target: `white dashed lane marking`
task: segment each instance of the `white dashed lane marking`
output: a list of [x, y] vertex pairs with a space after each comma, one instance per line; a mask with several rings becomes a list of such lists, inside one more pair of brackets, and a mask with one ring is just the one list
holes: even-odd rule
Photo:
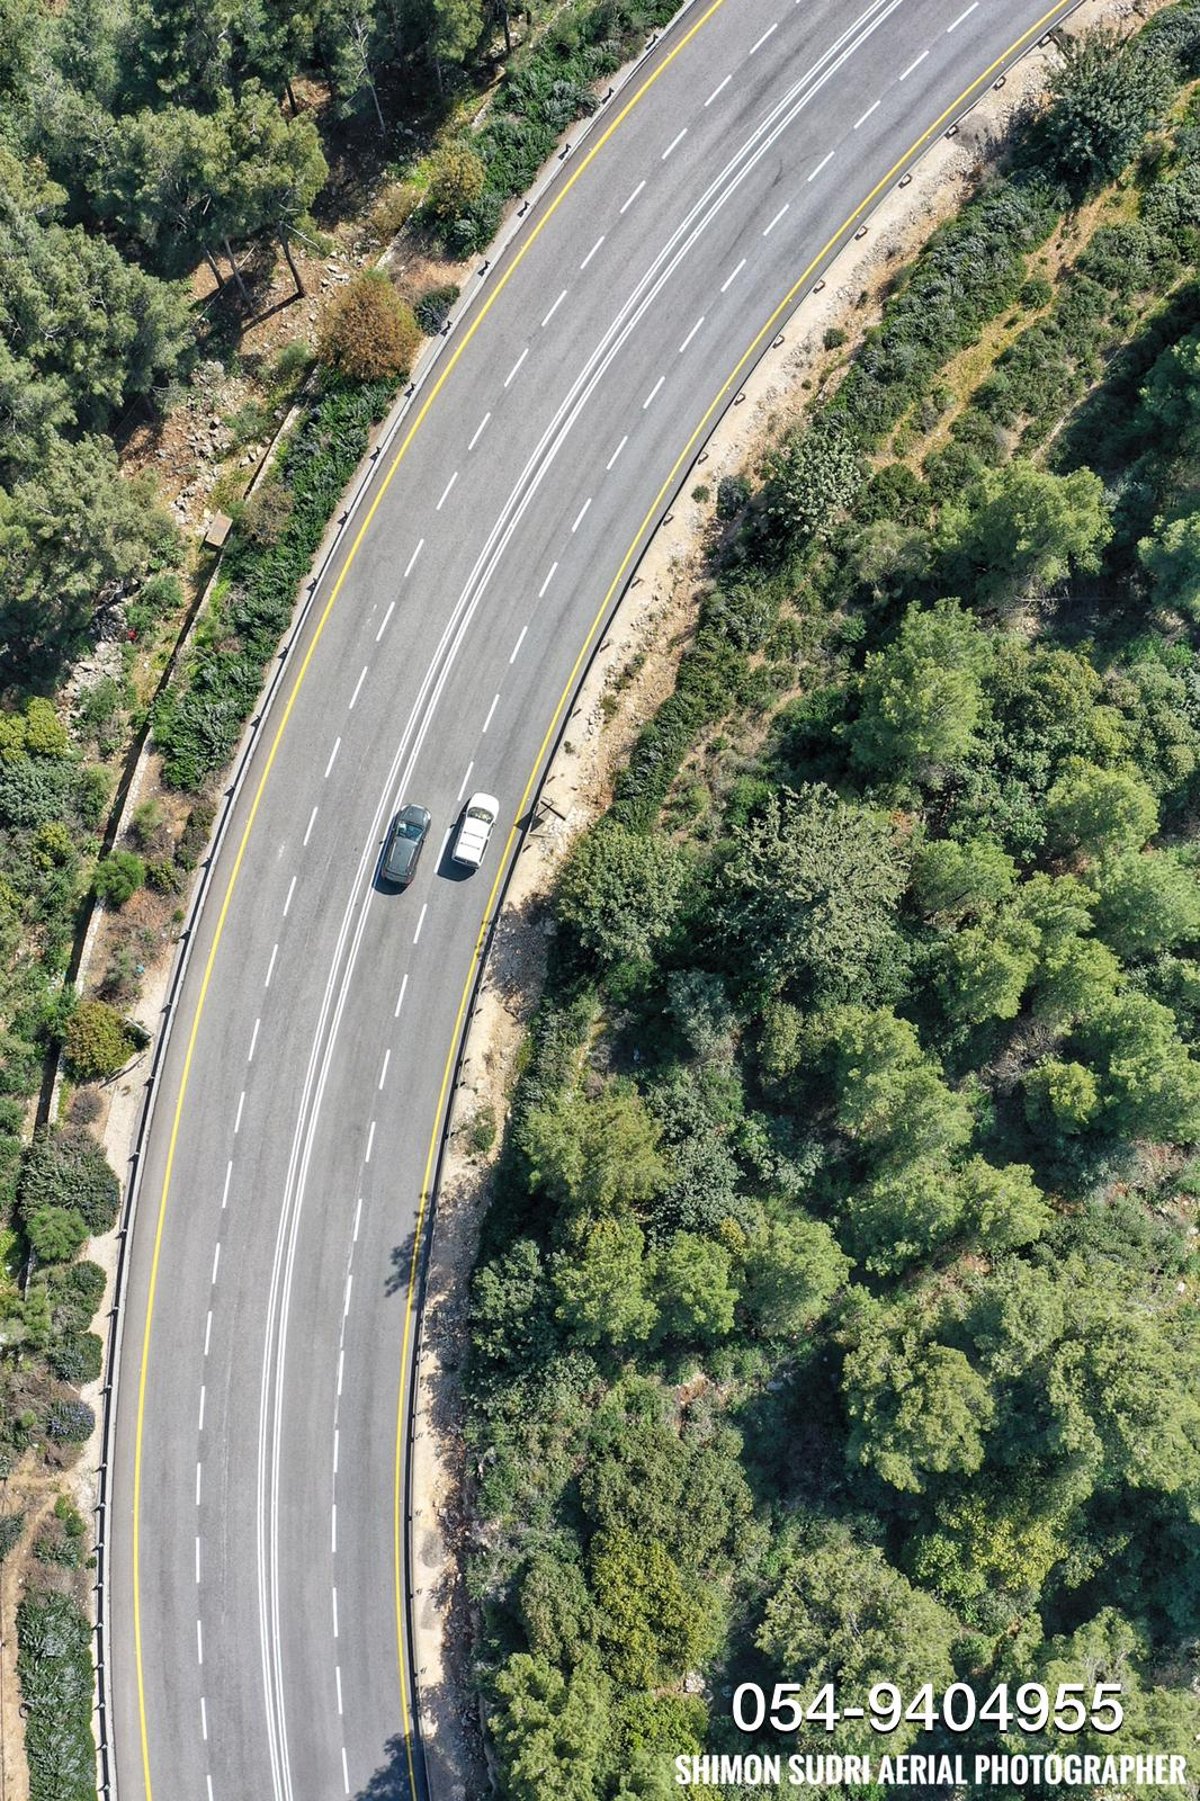
[[468, 451], [473, 450], [475, 446], [489, 422], [492, 416], [490, 410], [484, 416], [468, 444]]
[[268, 969], [264, 983], [264, 988], [269, 988], [279, 948], [278, 941], [273, 946], [269, 963]]
[[338, 754], [342, 740], [340, 734], [335, 740], [324, 773], [324, 779], [327, 780], [331, 772]]
[[[297, 877], [294, 875], [291, 880], [288, 891], [283, 910], [283, 917], [287, 917], [294, 893], [297, 881]], [[311, 831], [312, 820], [310, 820], [309, 830]], [[315, 820], [316, 809], [314, 809], [313, 817]]]
[[349, 705], [349, 710], [353, 710], [368, 672], [369, 666], [364, 666], [356, 683]]
[[727, 277], [720, 290], [721, 293], [726, 292], [741, 271], [744, 267], [747, 259], [743, 257]]
[[503, 385], [507, 389], [521, 368], [529, 353], [528, 345], [522, 352], [506, 377]]
[[644, 178], [637, 185], [619, 209], [620, 214], [623, 216], [628, 209], [636, 200], [646, 186], [646, 182]]
[[[303, 846], [307, 848], [318, 812], [318, 806], [314, 805], [310, 817], [303, 839]], [[289, 905], [290, 903], [291, 893], [289, 890]], [[293, 886], [295, 879], [293, 878]]]
[[881, 104], [881, 100], [877, 99], [855, 122], [852, 129], [856, 130], [871, 117]]
[[591, 497], [589, 496], [585, 501], [578, 514], [571, 528], [573, 534], [577, 531], [591, 504]]
[[383, 620], [376, 633], [375, 642], [379, 643], [386, 630], [395, 609], [395, 599], [393, 598], [389, 603]]
[[679, 354], [682, 354], [688, 347], [704, 323], [704, 316], [702, 315], [694, 324], [679, 347]]
[[977, 8], [979, 0], [972, 0], [972, 4], [967, 7], [946, 29], [948, 34], [952, 32], [972, 14]]
[[807, 177], [807, 181], [810, 183], [815, 180], [820, 173], [824, 170], [832, 159], [835, 153], [831, 150], [816, 166]]
[[751, 48], [749, 55], [753, 56], [771, 36], [778, 27], [778, 20], [768, 27]]
[[769, 235], [774, 228], [781, 220], [788, 210], [790, 203], [784, 203], [765, 229], [762, 235], [765, 237]]
[[928, 57], [929, 53], [928, 48], [919, 54], [904, 70], [898, 78], [901, 83]]
[[599, 250], [605, 240], [603, 233], [597, 240], [580, 265], [581, 271], [587, 268], [593, 258]]
[[731, 74], [727, 74], [709, 96], [706, 100], [704, 104], [706, 108], [711, 105], [733, 78]]
[[662, 153], [661, 160], [666, 160], [687, 134], [687, 127], [683, 127]]
[[412, 941], [414, 945], [418, 942], [427, 912], [429, 903], [425, 902], [422, 906]]
[[452, 490], [458, 478], [458, 471], [456, 470], [449, 479], [437, 504], [436, 510], [440, 512], [445, 502]]
[[541, 322], [543, 329], [547, 326], [563, 301], [566, 297], [568, 290], [564, 289], [560, 293]]
[[523, 626], [509, 659], [510, 666], [514, 663], [519, 652], [527, 632], [527, 626]]
[[646, 410], [651, 404], [657, 395], [665, 380], [665, 376], [660, 376], [642, 404], [642, 410]]
[[[557, 559], [551, 566], [538, 592], [538, 599], [543, 598], [558, 567]], [[486, 733], [496, 702], [499, 698], [498, 694], [492, 704], [492, 711], [489, 711], [488, 719], [483, 728]]]
[[423, 536], [418, 542], [404, 570], [404, 577], [407, 578], [411, 573], [423, 547], [424, 541]]
[[403, 977], [394, 1011], [394, 1017], [398, 1017], [402, 1006], [409, 978], [407, 972]]
[[610, 472], [628, 441], [628, 437], [626, 434], [621, 440], [616, 449], [606, 464], [606, 470]]

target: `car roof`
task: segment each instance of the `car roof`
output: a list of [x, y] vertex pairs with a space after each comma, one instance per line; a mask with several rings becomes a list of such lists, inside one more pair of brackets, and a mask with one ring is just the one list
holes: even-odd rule
[[495, 797], [483, 791], [479, 791], [471, 795], [467, 803], [467, 811], [478, 808], [487, 810], [494, 817], [498, 815], [499, 809], [499, 802]]

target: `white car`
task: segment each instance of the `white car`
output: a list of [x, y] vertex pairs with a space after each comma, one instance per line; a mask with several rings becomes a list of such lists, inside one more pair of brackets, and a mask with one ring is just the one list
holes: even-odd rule
[[482, 862], [491, 833], [499, 813], [499, 801], [485, 792], [477, 792], [470, 797], [458, 828], [451, 855], [455, 862], [476, 869]]

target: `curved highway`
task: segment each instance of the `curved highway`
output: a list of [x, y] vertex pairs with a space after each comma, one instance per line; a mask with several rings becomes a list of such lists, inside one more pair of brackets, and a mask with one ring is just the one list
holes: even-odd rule
[[[402, 1496], [404, 1395], [415, 1333], [410, 1276], [467, 982], [520, 812], [581, 664], [636, 557], [743, 373], [882, 187], [999, 69], [1071, 8], [999, 0], [697, 0], [585, 140], [483, 285], [385, 458], [299, 638], [225, 836], [179, 998], [143, 1163], [125, 1306], [108, 1520], [111, 1716], [120, 1801], [297, 1801], [424, 1792], [407, 1647]], [[435, 826], [412, 887], [393, 894], [374, 875], [391, 813], [410, 799], [431, 809]], [[500, 796], [503, 816], [482, 870], [465, 880], [446, 860], [442, 844], [466, 794], [478, 786]]]

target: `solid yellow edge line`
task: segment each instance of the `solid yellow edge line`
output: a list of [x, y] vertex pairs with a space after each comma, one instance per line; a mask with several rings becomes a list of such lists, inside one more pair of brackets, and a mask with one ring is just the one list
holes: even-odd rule
[[192, 1022], [169, 1140], [154, 1239], [142, 1347], [135, 1428], [132, 1563], [135, 1659], [145, 1801], [152, 1801], [140, 1599], [140, 1512], [145, 1405], [149, 1351], [165, 1216], [185, 1098], [199, 1028], [215, 962], [249, 837], [285, 730], [317, 646], [363, 540], [399, 466], [441, 390], [500, 295], [578, 180], [648, 91], [726, 1], [714, 0], [624, 105], [564, 183], [513, 258], [444, 367], [404, 437], [356, 535], [320, 617], [288, 698], [258, 783], [221, 906]]
[[[561, 693], [531, 769], [491, 889], [461, 995], [443, 1074], [423, 1179], [413, 1243], [402, 1344], [394, 1475], [394, 1582], [403, 1725], [410, 1748], [404, 1650], [404, 1614], [402, 1580], [403, 1455], [407, 1388], [406, 1371], [424, 1218], [441, 1138], [446, 1098], [456, 1063], [463, 1023], [488, 931], [488, 925], [518, 834], [518, 822], [523, 817], [543, 761], [564, 710], [573, 695], [585, 659], [642, 540], [692, 452], [745, 367], [777, 325], [816, 268], [907, 163], [1005, 62], [1047, 27], [1056, 15], [1070, 10], [1077, 0], [1060, 0], [1004, 50], [909, 147], [820, 248], [753, 339], [710, 404], [647, 510], [593, 619]], [[413, 1780], [412, 1753], [409, 1749], [410, 1784]]]

